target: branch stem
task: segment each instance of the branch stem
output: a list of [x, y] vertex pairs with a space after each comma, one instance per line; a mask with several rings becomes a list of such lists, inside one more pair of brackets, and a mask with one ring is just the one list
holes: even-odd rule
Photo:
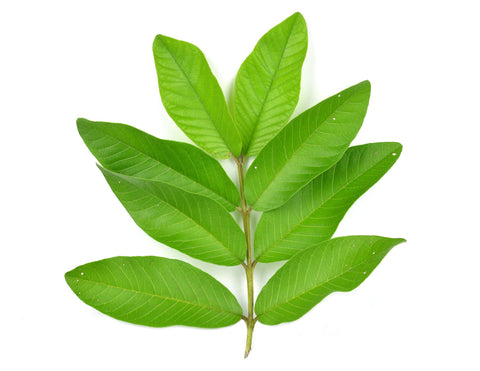
[[245, 269], [247, 282], [248, 310], [246, 319], [247, 331], [247, 337], [244, 357], [247, 358], [251, 350], [253, 330], [255, 325], [256, 319], [254, 319], [254, 289], [253, 274], [256, 261], [252, 261], [252, 248], [251, 237], [250, 218], [251, 208], [248, 207], [245, 197], [244, 187], [245, 171], [245, 158], [241, 155], [235, 159], [237, 165], [239, 180], [239, 184], [241, 200], [241, 205], [239, 209], [242, 216], [243, 224], [247, 247], [246, 261], [243, 265]]

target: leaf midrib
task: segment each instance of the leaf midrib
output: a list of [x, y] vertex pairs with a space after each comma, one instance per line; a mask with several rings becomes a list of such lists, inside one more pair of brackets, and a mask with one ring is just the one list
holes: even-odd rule
[[143, 292], [137, 290], [129, 289], [117, 286], [110, 284], [85, 279], [77, 276], [76, 278], [84, 282], [87, 282], [108, 287], [138, 294], [145, 295], [165, 300], [169, 300], [182, 303], [196, 306], [221, 312], [232, 314], [236, 316], [240, 317], [243, 315], [222, 309], [204, 305], [202, 304], [190, 302], [183, 300], [175, 298], [160, 295], [151, 293]]
[[389, 157], [384, 157], [384, 158], [369, 168], [365, 171], [355, 177], [349, 182], [347, 183], [326, 199], [316, 208], [299, 221], [293, 228], [289, 230], [279, 238], [275, 240], [273, 244], [259, 256], [255, 259], [259, 259], [283, 240], [292, 233], [292, 231], [296, 228], [313, 214], [316, 212], [328, 202], [336, 196], [346, 188], [356, 181], [366, 173], [381, 163]]

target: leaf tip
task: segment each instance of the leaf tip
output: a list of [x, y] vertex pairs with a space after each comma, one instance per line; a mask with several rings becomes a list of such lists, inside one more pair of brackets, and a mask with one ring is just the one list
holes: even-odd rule
[[161, 34], [157, 34], [154, 39], [153, 44], [154, 48], [156, 44], [160, 43], [165, 36]]
[[64, 278], [68, 286], [73, 290], [73, 286], [74, 278], [72, 272], [74, 271], [69, 271], [64, 274]]
[[104, 168], [101, 164], [97, 163], [96, 164], [97, 168], [106, 176], [106, 174], [112, 173], [111, 172]]
[[397, 152], [398, 156], [402, 151], [403, 149], [403, 145], [401, 143], [395, 142], [397, 147]]
[[77, 128], [79, 131], [83, 128], [90, 123], [91, 123], [91, 121], [84, 118], [77, 118], [76, 122]]
[[292, 18], [294, 18], [305, 21], [305, 20], [302, 14], [301, 13], [297, 11], [298, 12], [293, 13], [291, 17]]
[[407, 242], [406, 239], [402, 238], [392, 238], [391, 241], [391, 248], [393, 248], [393, 247], [401, 244]]
[[365, 80], [363, 81], [358, 85], [360, 85], [370, 91], [371, 89], [371, 82], [369, 80]]
[[396, 157], [398, 158], [402, 152], [403, 148], [402, 144], [397, 142], [385, 142], [385, 144], [386, 144], [391, 156]]

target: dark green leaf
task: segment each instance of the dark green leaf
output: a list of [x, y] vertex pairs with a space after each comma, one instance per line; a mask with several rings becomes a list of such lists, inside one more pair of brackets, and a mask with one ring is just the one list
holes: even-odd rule
[[257, 226], [255, 236], [255, 257], [261, 262], [271, 262], [289, 259], [299, 251], [331, 238], [343, 217], [352, 204], [387, 172], [399, 157], [402, 147], [399, 143], [374, 143], [349, 148], [339, 162], [309, 183], [292, 197], [288, 202], [281, 207], [263, 214]]
[[245, 182], [245, 192], [248, 203], [256, 210], [265, 211], [279, 207], [291, 198], [298, 190], [339, 161], [360, 128], [366, 112], [370, 95], [370, 84], [367, 80], [337, 94], [316, 105], [295, 118], [270, 141], [259, 154], [247, 172]]
[[259, 322], [270, 325], [293, 321], [301, 317], [332, 292], [339, 291], [350, 291], [359, 286], [394, 246], [406, 240], [374, 236], [347, 236], [326, 241], [300, 252], [279, 269], [266, 284], [258, 296], [255, 307]]
[[242, 315], [242, 310], [237, 300], [227, 288], [208, 274], [182, 261], [150, 256], [145, 257], [118, 257], [97, 261], [80, 266], [65, 274], [66, 281], [75, 294], [84, 302], [103, 313], [120, 320], [136, 324], [154, 327], [181, 325], [210, 328], [227, 327], [239, 321]]
[[305, 21], [300, 13], [295, 13], [265, 34], [259, 41], [254, 49], [241, 66], [235, 81], [235, 91], [233, 105], [234, 117], [243, 141], [243, 152], [250, 156], [256, 155], [273, 136], [285, 125], [293, 112], [298, 101], [300, 89], [301, 71], [307, 48], [307, 41], [308, 37]]
[[216, 157], [221, 158], [228, 158], [230, 152], [235, 156], [239, 155], [242, 147], [241, 138], [228, 110], [224, 95], [203, 54], [197, 47], [189, 43], [164, 36], [159, 34], [155, 39], [153, 49], [161, 98], [167, 112], [176, 123], [192, 141]]
[[158, 139], [150, 135], [128, 125], [89, 121], [85, 119], [78, 119], [77, 124], [79, 132], [87, 146], [100, 163], [108, 170], [133, 177], [160, 181], [180, 188], [186, 191], [208, 197], [216, 201], [231, 212], [240, 204], [240, 197], [237, 189], [218, 162], [196, 147], [186, 143]]
[[113, 191], [137, 224], [141, 228], [149, 235], [156, 240], [195, 258], [215, 264], [231, 266], [241, 264], [245, 258], [246, 246], [245, 238], [240, 228], [231, 215], [219, 204], [205, 197], [189, 193], [161, 182], [135, 178], [119, 174], [100, 168]]

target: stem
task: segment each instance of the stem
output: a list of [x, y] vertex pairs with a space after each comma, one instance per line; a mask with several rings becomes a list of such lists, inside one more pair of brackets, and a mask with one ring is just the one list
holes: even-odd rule
[[248, 311], [246, 319], [247, 331], [247, 337], [244, 357], [247, 358], [251, 350], [253, 330], [255, 325], [256, 319], [254, 319], [254, 290], [253, 275], [255, 262], [252, 262], [252, 248], [251, 239], [250, 218], [251, 208], [248, 207], [245, 197], [244, 188], [245, 169], [244, 167], [246, 158], [241, 155], [235, 159], [238, 171], [241, 201], [241, 205], [239, 209], [242, 216], [243, 224], [247, 247], [246, 261], [243, 265], [245, 269], [247, 282], [248, 307]]

